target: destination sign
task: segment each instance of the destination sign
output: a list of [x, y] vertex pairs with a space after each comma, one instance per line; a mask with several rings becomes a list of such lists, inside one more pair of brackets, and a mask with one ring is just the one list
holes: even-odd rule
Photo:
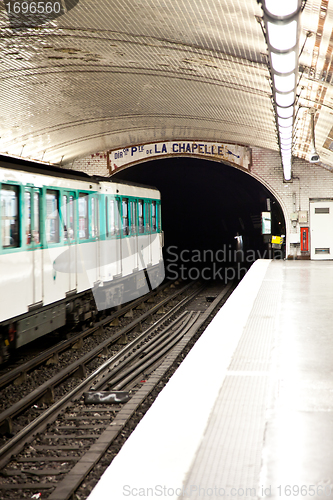
[[111, 173], [119, 169], [124, 168], [139, 162], [165, 157], [180, 156], [187, 156], [203, 158], [221, 162], [225, 161], [227, 162], [249, 170], [251, 166], [251, 148], [242, 145], [200, 141], [170, 141], [168, 142], [159, 142], [140, 145], [135, 145], [124, 148], [109, 151], [109, 168]]

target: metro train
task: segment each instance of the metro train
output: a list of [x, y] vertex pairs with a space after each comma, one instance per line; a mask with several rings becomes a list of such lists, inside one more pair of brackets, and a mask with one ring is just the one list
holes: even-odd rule
[[126, 183], [113, 182], [107, 178], [89, 176], [83, 173], [52, 166], [0, 156], [0, 363], [7, 360], [12, 349], [18, 348], [44, 335], [68, 325], [74, 325], [81, 321], [90, 321], [100, 311], [114, 307], [143, 295], [158, 286], [164, 280], [164, 268], [162, 252], [163, 236], [161, 221], [161, 199], [159, 191], [154, 188]]

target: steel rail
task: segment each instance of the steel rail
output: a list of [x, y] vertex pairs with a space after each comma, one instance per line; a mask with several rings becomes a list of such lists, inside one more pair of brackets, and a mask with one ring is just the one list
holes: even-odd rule
[[[192, 282], [170, 296], [164, 299], [149, 310], [107, 339], [93, 349], [81, 358], [72, 363], [44, 383], [22, 399], [0, 414], [0, 426], [3, 426], [7, 421], [9, 430], [11, 426], [11, 419], [20, 414], [27, 408], [38, 401], [50, 391], [53, 391], [55, 387], [93, 359], [112, 343], [116, 342], [119, 338], [128, 333], [132, 330], [140, 323], [156, 312], [162, 307], [192, 286], [194, 282]], [[101, 326], [101, 322], [96, 324], [93, 330], [97, 329]]]
[[127, 423], [137, 411], [140, 406], [159, 383], [186, 346], [202, 326], [203, 326], [220, 302], [227, 299], [232, 290], [233, 286], [230, 282], [226, 287], [216, 298], [185, 335], [153, 372], [144, 385], [135, 393], [135, 397], [127, 402], [108, 427], [102, 432], [86, 454], [82, 456], [73, 468], [60, 483], [56, 485], [55, 489], [48, 498], [51, 500], [70, 500], [93, 468], [100, 460], [115, 440], [123, 430]]
[[[112, 364], [115, 365], [119, 358], [131, 351], [135, 345], [139, 344], [143, 339], [151, 334], [155, 330], [168, 320], [182, 308], [189, 302], [205, 288], [204, 285], [197, 290], [194, 291], [190, 296], [186, 297], [180, 302], [176, 305], [168, 312], [163, 315], [163, 317], [152, 325], [129, 344], [123, 348], [120, 352], [115, 355], [115, 357], [110, 359], [110, 365], [109, 369], [112, 370]], [[104, 378], [103, 378], [95, 384], [92, 388], [92, 390], [97, 390], [104, 385]]]
[[[189, 296], [185, 298], [171, 310], [127, 346], [104, 363], [67, 394], [49, 408], [20, 431], [3, 446], [0, 449], [0, 468], [3, 468], [10, 460], [12, 455], [19, 452], [30, 439], [36, 434], [44, 431], [49, 423], [53, 421], [60, 412], [67, 406], [68, 402], [81, 396], [84, 391], [99, 377], [114, 363], [127, 352], [131, 350], [136, 343], [166, 321], [204, 288], [205, 287], [201, 287]], [[118, 338], [134, 328], [138, 322], [152, 314], [152, 310], [156, 311], [168, 302], [192, 286], [192, 282], [171, 296], [163, 300], [148, 311], [125, 327], [113, 337]], [[101, 351], [110, 343], [115, 339], [108, 339], [94, 349], [95, 354]], [[0, 414], [0, 422], [4, 421], [3, 416], [10, 418], [10, 409]], [[31, 404], [35, 399], [28, 395], [24, 404], [25, 408]], [[81, 364], [83, 359], [88, 358], [91, 353], [89, 353], [75, 363], [75, 370]], [[52, 386], [57, 377], [63, 378], [63, 375], [59, 374], [50, 380]], [[15, 407], [14, 414], [18, 414], [18, 403]], [[71, 365], [65, 371], [73, 372]], [[43, 390], [45, 393], [45, 386]]]
[[[138, 339], [134, 339], [138, 341], [134, 343], [137, 345], [142, 342], [140, 341], [145, 342], [142, 346], [137, 348], [133, 351], [134, 345], [132, 348], [133, 352], [125, 357], [125, 359], [118, 362], [115, 366], [110, 368], [108, 372], [101, 381], [94, 385], [92, 390], [97, 391], [107, 384], [111, 377], [115, 376], [119, 371], [123, 370], [126, 365], [130, 363], [142, 353], [147, 348], [152, 344], [158, 343], [163, 341], [166, 336], [170, 335], [169, 331], [174, 327], [174, 323], [172, 323], [165, 327], [162, 331], [147, 342], [144, 341], [146, 337], [149, 336], [149, 332], [146, 329], [144, 338]], [[177, 318], [176, 323], [181, 322], [182, 320], [188, 313], [185, 311]]]
[[[156, 362], [168, 352], [182, 339], [189, 329], [193, 326], [200, 316], [200, 312], [196, 312], [198, 313], [190, 314], [186, 324], [181, 326], [177, 331], [177, 335], [174, 336], [170, 341], [166, 342], [159, 346], [150, 354], [150, 357], [147, 361], [146, 358], [142, 360], [133, 367], [125, 372], [122, 376], [117, 379], [111, 381], [112, 385], [117, 381], [122, 380], [116, 386], [112, 386], [112, 390], [117, 391], [121, 390], [124, 387], [147, 368], [149, 368], [152, 364]], [[125, 374], [127, 377], [123, 378]]]
[[23, 374], [28, 372], [35, 368], [54, 356], [55, 354], [59, 354], [69, 348], [81, 339], [93, 334], [97, 329], [104, 325], [125, 314], [130, 310], [145, 302], [159, 293], [172, 284], [171, 282], [167, 282], [146, 295], [135, 300], [124, 306], [119, 310], [114, 312], [110, 315], [97, 323], [92, 327], [85, 330], [74, 335], [69, 339], [65, 339], [54, 346], [25, 363], [17, 367], [0, 377], [0, 389], [19, 377]]

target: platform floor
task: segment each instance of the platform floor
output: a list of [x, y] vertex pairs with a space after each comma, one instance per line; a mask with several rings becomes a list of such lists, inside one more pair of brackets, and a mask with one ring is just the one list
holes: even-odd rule
[[141, 498], [200, 499], [229, 497], [233, 499], [288, 498], [324, 499], [333, 497], [333, 262], [257, 260], [181, 365], [104, 474], [90, 495], [89, 500], [113, 500]]

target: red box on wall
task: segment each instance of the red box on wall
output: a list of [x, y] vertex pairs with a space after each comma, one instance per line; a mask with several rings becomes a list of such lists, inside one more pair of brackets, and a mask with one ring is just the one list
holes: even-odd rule
[[300, 243], [300, 248], [302, 252], [306, 252], [309, 251], [309, 228], [307, 227], [301, 227], [300, 230], [301, 234]]

